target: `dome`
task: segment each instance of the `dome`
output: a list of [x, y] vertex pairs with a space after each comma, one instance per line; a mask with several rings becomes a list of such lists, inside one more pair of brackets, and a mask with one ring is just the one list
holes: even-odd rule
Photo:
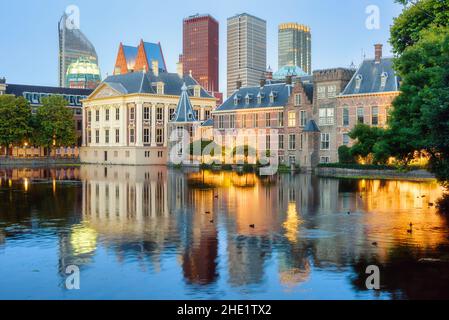
[[277, 71], [273, 74], [273, 79], [276, 80], [282, 80], [286, 78], [287, 76], [300, 77], [307, 76], [308, 74], [303, 71], [300, 67], [296, 66], [283, 66]]
[[95, 88], [101, 81], [101, 77], [100, 70], [97, 64], [88, 58], [80, 57], [74, 62], [69, 65], [67, 69], [66, 76], [67, 86], [73, 88]]

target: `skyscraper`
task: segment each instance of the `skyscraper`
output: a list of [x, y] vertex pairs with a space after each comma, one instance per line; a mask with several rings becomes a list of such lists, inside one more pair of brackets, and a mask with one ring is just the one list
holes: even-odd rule
[[87, 59], [98, 66], [98, 59], [96, 51], [92, 44], [77, 26], [71, 24], [68, 16], [65, 13], [61, 18], [58, 24], [59, 38], [59, 86], [64, 87], [68, 86], [66, 78], [68, 66], [75, 62], [80, 58]]
[[237, 81], [241, 82], [241, 86], [251, 86], [259, 84], [261, 76], [266, 72], [266, 21], [251, 15], [244, 13], [228, 18], [227, 23], [227, 96], [230, 96], [237, 88]]
[[186, 75], [192, 72], [192, 76], [209, 92], [215, 92], [219, 91], [219, 24], [211, 15], [201, 15], [197, 14], [183, 19], [183, 52], [182, 57], [183, 71]]
[[310, 74], [312, 73], [311, 58], [311, 35], [310, 28], [307, 26], [295, 23], [284, 23], [279, 25], [278, 38], [278, 67], [281, 68], [285, 66], [299, 66], [305, 73]]

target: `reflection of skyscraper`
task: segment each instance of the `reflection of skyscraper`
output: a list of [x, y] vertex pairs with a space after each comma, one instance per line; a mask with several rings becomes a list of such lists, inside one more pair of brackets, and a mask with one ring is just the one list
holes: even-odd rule
[[80, 29], [69, 24], [70, 21], [68, 16], [65, 13], [61, 18], [58, 24], [59, 40], [59, 87], [66, 87], [66, 74], [68, 67], [82, 57], [88, 59], [93, 63], [98, 64], [98, 59], [96, 51], [93, 45], [81, 31]]

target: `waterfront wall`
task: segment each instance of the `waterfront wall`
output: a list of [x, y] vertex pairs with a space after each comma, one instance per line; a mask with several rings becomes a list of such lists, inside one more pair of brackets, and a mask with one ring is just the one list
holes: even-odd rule
[[80, 162], [78, 157], [56, 158], [38, 157], [40, 158], [8, 158], [0, 157], [0, 167], [10, 167], [14, 166], [15, 167], [19, 166], [36, 167], [49, 166], [62, 165], [66, 165], [79, 164]]
[[386, 179], [409, 180], [432, 180], [436, 177], [431, 173], [425, 170], [415, 170], [404, 172], [396, 170], [357, 169], [338, 168], [324, 167], [319, 167], [315, 169], [315, 174], [319, 176], [325, 177], [348, 178], [373, 178]]

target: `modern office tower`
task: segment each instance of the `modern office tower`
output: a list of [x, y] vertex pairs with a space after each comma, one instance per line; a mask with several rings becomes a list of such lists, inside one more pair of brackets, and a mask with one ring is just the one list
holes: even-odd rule
[[278, 68], [281, 68], [285, 66], [299, 66], [306, 74], [312, 74], [311, 57], [311, 35], [310, 28], [307, 26], [295, 23], [284, 23], [279, 25], [278, 36]]
[[183, 70], [185, 75], [191, 74], [208, 92], [219, 92], [219, 22], [209, 15], [196, 15], [186, 17], [183, 21], [183, 52], [182, 56]]
[[61, 18], [58, 24], [59, 38], [59, 87], [66, 87], [67, 83], [66, 76], [68, 67], [80, 58], [87, 59], [98, 66], [98, 59], [96, 51], [92, 44], [76, 25], [71, 24], [68, 16], [65, 13]]
[[244, 13], [228, 18], [227, 23], [227, 96], [230, 96], [240, 85], [244, 87], [258, 85], [262, 74], [265, 74], [267, 65], [266, 52], [266, 21], [251, 15]]

